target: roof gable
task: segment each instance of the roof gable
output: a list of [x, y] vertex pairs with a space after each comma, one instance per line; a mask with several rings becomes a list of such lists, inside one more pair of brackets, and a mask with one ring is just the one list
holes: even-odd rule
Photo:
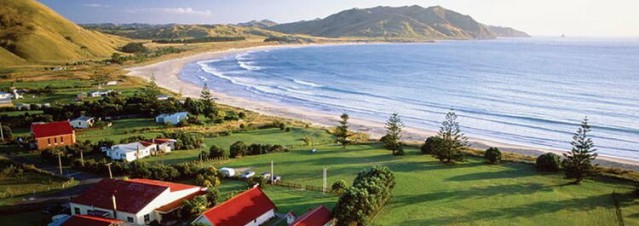
[[104, 179], [94, 185], [72, 201], [74, 203], [106, 209], [113, 209], [112, 195], [114, 195], [115, 193], [117, 210], [130, 213], [137, 213], [145, 207], [162, 193], [169, 188], [165, 186], [155, 185], [144, 183], [137, 183], [132, 181], [128, 181], [107, 179]]
[[104, 218], [85, 215], [73, 215], [60, 226], [107, 226], [118, 225], [124, 221], [120, 221], [122, 220], [108, 219]]
[[332, 220], [332, 215], [330, 210], [323, 205], [322, 205], [317, 208], [311, 210], [298, 218], [292, 223], [289, 225], [294, 226], [322, 226]]
[[262, 191], [259, 187], [255, 187], [248, 190], [206, 211], [202, 215], [213, 225], [245, 225], [262, 215], [270, 210], [275, 209], [275, 205]]
[[36, 138], [55, 136], [62, 135], [71, 134], [74, 132], [69, 122], [67, 121], [58, 121], [60, 122], [40, 123], [33, 123], [31, 126], [31, 131]]

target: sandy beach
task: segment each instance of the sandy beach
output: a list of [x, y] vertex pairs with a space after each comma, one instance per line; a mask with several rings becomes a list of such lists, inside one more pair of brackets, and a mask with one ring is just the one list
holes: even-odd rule
[[[282, 45], [278, 46], [263, 46], [202, 53], [164, 61], [147, 65], [127, 68], [128, 75], [148, 79], [155, 77], [157, 85], [181, 94], [185, 97], [199, 97], [202, 87], [179, 79], [179, 75], [183, 67], [188, 64], [194, 62], [213, 59], [232, 54], [237, 54], [248, 51], [297, 47], [303, 45]], [[263, 114], [300, 120], [317, 126], [328, 127], [336, 125], [339, 117], [335, 115], [325, 114], [316, 110], [282, 105], [249, 100], [244, 98], [231, 96], [211, 90], [218, 103], [242, 108]], [[553, 152], [560, 154], [568, 150], [560, 150], [533, 148], [522, 145], [516, 145], [469, 137], [471, 147], [478, 149], [485, 149], [489, 147], [498, 147], [503, 151], [517, 153], [532, 156], [537, 156], [546, 152]], [[349, 121], [353, 130], [368, 133], [373, 138], [378, 138], [385, 134], [384, 123], [352, 118]], [[639, 161], [635, 160], [600, 155], [596, 162], [602, 166], [621, 168], [639, 171]], [[437, 132], [408, 127], [404, 129], [403, 137], [406, 142], [422, 142], [428, 137], [433, 135]]]

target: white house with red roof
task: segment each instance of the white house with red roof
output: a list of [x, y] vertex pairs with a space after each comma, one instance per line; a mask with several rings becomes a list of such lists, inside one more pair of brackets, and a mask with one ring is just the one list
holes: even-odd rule
[[120, 160], [130, 162], [153, 155], [159, 153], [166, 153], [170, 152], [174, 147], [176, 140], [172, 139], [154, 139], [150, 141], [138, 141], [130, 143], [124, 144], [119, 144], [103, 150], [106, 154], [109, 157], [113, 160]]
[[254, 187], [206, 211], [194, 221], [199, 222], [209, 225], [218, 226], [232, 225], [235, 226], [258, 226], [268, 221], [275, 216], [275, 212], [276, 208], [274, 204], [259, 187]]
[[183, 200], [190, 200], [196, 196], [205, 194], [206, 188], [196, 186], [145, 179], [137, 179], [121, 180], [103, 179], [70, 202], [71, 211], [73, 215], [81, 214], [121, 220], [125, 222], [141, 225], [147, 225], [154, 221], [163, 224], [169, 225], [176, 222], [178, 218], [177, 213], [181, 207]]
[[314, 209], [313, 209], [301, 216], [296, 218], [293, 222], [288, 225], [290, 226], [333, 226], [334, 222], [331, 211], [323, 205], [322, 205]]

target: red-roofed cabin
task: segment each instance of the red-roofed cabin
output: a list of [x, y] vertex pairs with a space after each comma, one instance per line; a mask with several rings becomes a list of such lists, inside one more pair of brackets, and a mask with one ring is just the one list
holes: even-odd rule
[[196, 196], [205, 194], [205, 188], [196, 186], [144, 179], [116, 180], [108, 179], [104, 179], [99, 182], [71, 201], [70, 206], [73, 214], [81, 214], [105, 217], [118, 219], [138, 225], [147, 225], [154, 221], [166, 225], [171, 225], [177, 222], [178, 218], [178, 213], [182, 206], [182, 201], [192, 199]]
[[330, 226], [334, 224], [333, 219], [331, 211], [323, 205], [310, 211], [299, 217], [293, 222], [288, 226]]
[[99, 217], [84, 215], [74, 215], [64, 221], [60, 226], [120, 226], [124, 225], [122, 220], [108, 219]]
[[259, 187], [254, 187], [206, 211], [194, 221], [215, 226], [227, 226], [225, 225], [240, 226], [246, 225], [255, 226], [260, 225], [268, 221], [275, 216], [275, 205], [262, 191]]
[[60, 122], [42, 123], [33, 123], [31, 126], [31, 132], [36, 142], [37, 150], [43, 150], [51, 147], [66, 146], [72, 145], [76, 143], [75, 132], [68, 121], [58, 121]]

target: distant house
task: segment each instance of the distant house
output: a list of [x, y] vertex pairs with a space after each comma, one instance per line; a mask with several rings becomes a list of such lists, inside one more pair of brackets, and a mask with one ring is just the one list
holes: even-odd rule
[[206, 188], [196, 186], [145, 179], [135, 179], [123, 180], [103, 179], [88, 189], [70, 202], [70, 207], [73, 214], [100, 216], [106, 218], [116, 219], [137, 225], [148, 225], [155, 221], [161, 225], [174, 225], [179, 217], [178, 213], [182, 206], [182, 201], [192, 199], [197, 196], [205, 194]]
[[95, 121], [93, 117], [81, 116], [77, 118], [70, 121], [71, 126], [74, 128], [79, 128], [84, 129], [92, 127], [95, 122]]
[[130, 162], [156, 154], [161, 153], [166, 153], [170, 152], [174, 149], [174, 145], [177, 140], [171, 139], [154, 139], [150, 141], [139, 141], [126, 144], [119, 144], [103, 150], [106, 154], [109, 157], [113, 160], [120, 160]]
[[162, 101], [167, 100], [171, 97], [167, 95], [158, 95], [157, 98], [157, 100], [161, 100]]
[[118, 81], [109, 81], [105, 84], [108, 86], [114, 86], [118, 84]]
[[254, 187], [206, 211], [194, 221], [210, 225], [218, 226], [221, 225], [240, 225], [256, 226], [261, 225], [268, 221], [275, 216], [275, 205], [262, 191], [259, 187]]
[[106, 91], [93, 91], [88, 93], [88, 96], [91, 97], [103, 97], [113, 92], [113, 90], [110, 90]]
[[120, 220], [103, 218], [101, 217], [85, 215], [73, 215], [71, 216], [67, 216], [58, 219], [47, 225], [48, 226], [125, 226], [124, 221]]
[[188, 119], [188, 112], [177, 112], [179, 113], [169, 114], [163, 114], [156, 116], [156, 122], [159, 123], [164, 124], [169, 123], [173, 125], [175, 125], [179, 123], [180, 121]]
[[0, 91], [0, 104], [8, 104], [12, 103], [11, 101], [13, 97], [13, 95], [12, 94]]
[[51, 147], [64, 146], [69, 146], [75, 144], [76, 142], [75, 132], [68, 121], [58, 121], [60, 122], [42, 123], [33, 123], [31, 126], [31, 132], [33, 136], [38, 150], [43, 150]]
[[288, 225], [290, 226], [332, 226], [334, 223], [334, 219], [330, 210], [323, 205], [322, 205], [308, 212], [301, 216], [296, 218], [297, 219]]

